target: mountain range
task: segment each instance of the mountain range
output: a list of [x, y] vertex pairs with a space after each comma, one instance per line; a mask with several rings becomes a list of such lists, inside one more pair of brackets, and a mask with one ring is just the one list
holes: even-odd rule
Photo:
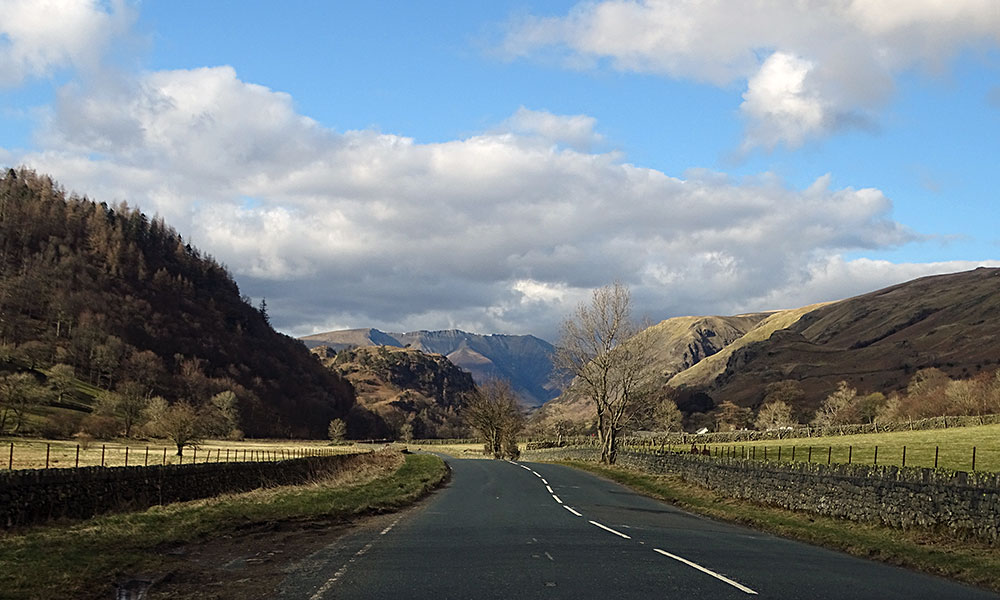
[[369, 328], [334, 331], [306, 336], [299, 339], [309, 347], [326, 346], [334, 351], [373, 346], [412, 348], [427, 353], [443, 355], [456, 365], [471, 373], [477, 383], [492, 378], [508, 380], [525, 405], [529, 407], [540, 406], [558, 396], [562, 392], [554, 380], [552, 359], [555, 349], [550, 343], [531, 335], [479, 335], [458, 330], [420, 331], [405, 333], [388, 333]]

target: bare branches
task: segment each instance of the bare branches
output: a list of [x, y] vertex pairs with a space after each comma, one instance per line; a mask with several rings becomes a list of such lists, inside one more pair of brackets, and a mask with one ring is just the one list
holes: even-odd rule
[[468, 400], [465, 412], [469, 424], [482, 436], [486, 453], [496, 458], [516, 458], [520, 455], [517, 443], [517, 436], [524, 427], [524, 417], [517, 402], [516, 397], [508, 382], [501, 380], [491, 380], [480, 385]]
[[589, 304], [581, 304], [570, 318], [564, 322], [561, 341], [555, 357], [555, 366], [575, 377], [570, 392], [590, 397], [596, 403], [598, 431], [602, 444], [602, 462], [615, 463], [618, 434], [646, 408], [645, 403], [655, 391], [655, 375], [649, 367], [649, 355], [654, 341], [646, 330], [641, 330], [631, 321], [631, 300], [629, 290], [619, 282], [608, 286], [595, 289]]

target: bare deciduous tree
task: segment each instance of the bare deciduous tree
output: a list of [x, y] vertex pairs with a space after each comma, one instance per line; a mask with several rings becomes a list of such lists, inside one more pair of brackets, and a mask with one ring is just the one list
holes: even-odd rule
[[631, 298], [628, 288], [618, 282], [594, 290], [590, 303], [581, 303], [573, 315], [563, 323], [561, 342], [554, 357], [557, 368], [574, 377], [567, 393], [585, 395], [596, 404], [597, 429], [602, 448], [601, 462], [609, 464], [616, 462], [618, 436], [633, 420], [647, 409], [645, 403], [654, 391], [654, 374], [649, 367], [652, 340], [646, 330], [640, 330], [631, 320]]
[[792, 415], [792, 409], [788, 404], [780, 400], [774, 400], [762, 406], [759, 411], [755, 421], [755, 425], [758, 430], [770, 430], [779, 429], [792, 426], [798, 424]]
[[40, 404], [45, 397], [47, 390], [41, 386], [33, 375], [29, 373], [16, 373], [0, 377], [0, 433], [4, 432], [8, 422], [13, 422], [13, 433], [19, 432], [24, 425], [29, 410], [36, 405]]
[[851, 388], [845, 380], [838, 383], [838, 389], [829, 395], [823, 402], [817, 411], [812, 424], [818, 426], [841, 425], [856, 422], [854, 414], [857, 397], [857, 392], [855, 388]]
[[180, 402], [169, 405], [161, 398], [156, 397], [151, 400], [146, 414], [150, 417], [150, 422], [146, 425], [152, 434], [165, 437], [177, 447], [177, 456], [182, 456], [184, 446], [192, 446], [197, 444], [203, 436], [202, 420], [197, 410], [189, 402]]
[[344, 441], [347, 431], [345, 420], [339, 418], [331, 420], [328, 426], [328, 436], [331, 441], [335, 443], [341, 443]]
[[676, 403], [673, 397], [665, 395], [655, 400], [652, 404], [651, 417], [651, 421], [657, 431], [681, 431], [683, 416]]
[[476, 430], [483, 438], [485, 452], [496, 458], [517, 458], [520, 454], [517, 445], [517, 436], [524, 427], [525, 420], [517, 401], [516, 397], [508, 382], [501, 380], [489, 380], [478, 386], [467, 401], [465, 413], [470, 426]]

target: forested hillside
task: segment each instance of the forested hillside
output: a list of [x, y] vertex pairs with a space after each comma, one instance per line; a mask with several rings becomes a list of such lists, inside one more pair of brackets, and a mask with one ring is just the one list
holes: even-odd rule
[[252, 307], [224, 267], [186, 242], [160, 218], [150, 218], [124, 204], [113, 207], [67, 194], [47, 177], [10, 169], [0, 180], [0, 367], [5, 372], [34, 369], [46, 371], [55, 364], [69, 365], [76, 377], [104, 389], [142, 388], [147, 397], [155, 395], [200, 406], [222, 391], [235, 393], [240, 428], [251, 436], [324, 436], [330, 419], [347, 417], [353, 405], [353, 388], [344, 379], [322, 367], [299, 342], [271, 329], [265, 310]]
[[[330, 368], [347, 378], [355, 387], [358, 405], [370, 412], [371, 425], [366, 428], [375, 436], [401, 439], [420, 438], [449, 438], [468, 437], [469, 431], [462, 414], [468, 398], [476, 390], [472, 375], [456, 366], [447, 358], [439, 354], [428, 354], [416, 349], [387, 346], [361, 347], [335, 352], [324, 345], [311, 350]], [[359, 410], [358, 415], [365, 415]]]

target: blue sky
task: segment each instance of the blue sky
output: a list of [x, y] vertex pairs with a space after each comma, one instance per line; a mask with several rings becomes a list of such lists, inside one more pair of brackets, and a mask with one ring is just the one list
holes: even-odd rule
[[0, 165], [26, 165], [52, 175], [69, 189], [109, 202], [125, 201], [164, 216], [187, 237], [229, 266], [245, 294], [267, 298], [275, 325], [292, 335], [368, 325], [391, 330], [446, 328], [556, 336], [559, 322], [592, 288], [619, 279], [632, 287], [638, 312], [651, 318], [781, 308], [845, 297], [923, 275], [998, 263], [1000, 240], [994, 222], [1000, 136], [1000, 4], [982, 0], [807, 2], [792, 10], [784, 2], [761, 2], [749, 11], [742, 2], [470, 2], [394, 3], [0, 0]]

